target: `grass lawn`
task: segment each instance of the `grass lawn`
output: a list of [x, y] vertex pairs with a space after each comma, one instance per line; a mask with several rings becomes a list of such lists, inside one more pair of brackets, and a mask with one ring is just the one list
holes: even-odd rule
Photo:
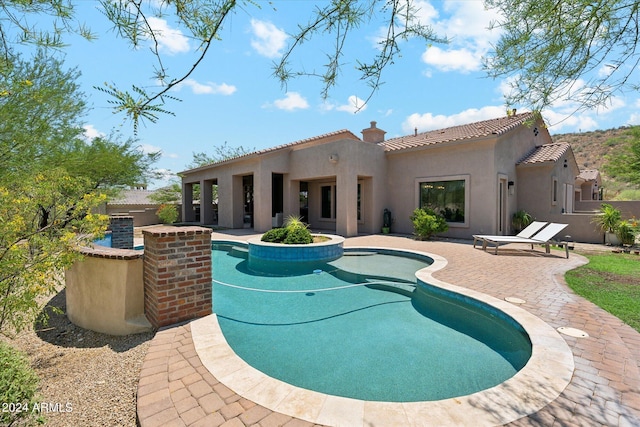
[[640, 332], [640, 257], [636, 255], [618, 254], [584, 254], [589, 260], [588, 264], [566, 273], [565, 278], [568, 285], [575, 293], [585, 298], [614, 315], [635, 329]]

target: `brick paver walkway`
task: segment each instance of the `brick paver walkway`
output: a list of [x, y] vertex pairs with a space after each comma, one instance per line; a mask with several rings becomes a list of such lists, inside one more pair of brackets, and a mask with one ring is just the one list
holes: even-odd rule
[[[441, 255], [448, 260], [448, 266], [433, 275], [438, 279], [485, 293], [497, 298], [516, 297], [526, 301], [521, 307], [539, 317], [556, 329], [562, 326], [580, 329], [588, 333], [588, 339], [563, 336], [574, 354], [575, 370], [571, 382], [558, 398], [538, 412], [509, 424], [516, 426], [640, 426], [640, 334], [603, 310], [572, 293], [562, 279], [564, 271], [582, 264], [585, 259], [573, 253], [568, 261], [562, 253], [547, 255], [507, 247], [497, 256], [475, 249], [468, 243], [438, 241], [420, 242], [397, 236], [364, 236], [346, 240], [345, 246], [375, 246], [414, 249]], [[189, 324], [172, 327], [159, 331], [151, 343], [140, 374], [137, 407], [139, 423], [142, 427], [161, 426], [288, 426], [313, 426], [311, 423], [274, 412], [243, 398], [215, 379], [203, 366], [194, 348]], [[429, 420], [415, 420], [417, 425], [429, 425]], [[232, 238], [227, 235], [214, 234], [213, 238]]]

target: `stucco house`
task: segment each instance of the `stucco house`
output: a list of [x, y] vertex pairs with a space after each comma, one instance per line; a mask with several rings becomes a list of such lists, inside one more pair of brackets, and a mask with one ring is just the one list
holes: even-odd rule
[[149, 197], [155, 192], [152, 190], [148, 190], [145, 185], [138, 187], [124, 190], [114, 199], [105, 204], [104, 212], [108, 215], [128, 215], [134, 217], [134, 227], [156, 224], [161, 223], [156, 213], [160, 205]]
[[602, 180], [601, 175], [598, 170], [582, 170], [576, 179], [576, 201], [591, 200], [602, 200]]
[[[348, 236], [380, 232], [385, 208], [392, 212], [392, 232], [411, 234], [414, 229], [409, 218], [415, 208], [429, 206], [444, 214], [450, 226], [446, 236], [468, 238], [473, 234], [511, 234], [511, 215], [522, 208], [541, 220], [547, 215], [568, 212], [572, 209], [575, 179], [579, 171], [569, 143], [553, 143], [543, 122], [533, 113], [521, 113], [473, 123], [388, 139], [375, 122], [362, 130], [362, 138], [347, 130], [342, 130], [274, 147], [206, 166], [181, 172], [183, 189], [183, 219], [188, 222], [196, 219], [192, 208], [193, 185], [200, 184], [201, 224], [213, 224], [215, 217], [219, 226], [229, 228], [253, 227], [257, 232], [264, 232], [288, 215], [302, 215], [313, 230], [322, 230]], [[213, 212], [212, 187], [217, 185], [218, 211]]]

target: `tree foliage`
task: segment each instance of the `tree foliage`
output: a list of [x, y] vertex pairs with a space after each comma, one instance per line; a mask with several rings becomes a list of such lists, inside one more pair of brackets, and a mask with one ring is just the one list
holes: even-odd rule
[[[247, 13], [251, 8], [274, 7], [272, 3], [246, 0], [162, 0], [145, 2], [138, 0], [100, 0], [99, 4], [104, 15], [113, 26], [114, 33], [135, 49], [149, 46], [153, 60], [153, 78], [162, 84], [151, 90], [135, 84], [128, 90], [120, 88], [114, 83], [107, 83], [98, 89], [110, 95], [114, 111], [126, 114], [136, 130], [140, 121], [156, 122], [160, 114], [172, 112], [164, 106], [168, 100], [176, 100], [168, 94], [171, 89], [187, 79], [205, 59], [212, 44], [221, 41], [221, 32], [236, 13]], [[345, 62], [343, 57], [346, 45], [358, 28], [380, 19], [385, 28], [376, 53], [370, 58], [356, 58], [356, 68], [371, 90], [367, 100], [382, 85], [382, 72], [400, 56], [400, 42], [416, 37], [428, 43], [445, 43], [445, 39], [437, 36], [431, 28], [419, 23], [417, 0], [330, 0], [319, 2], [306, 23], [300, 24], [291, 36], [291, 43], [281, 58], [273, 64], [274, 74], [285, 86], [292, 78], [304, 76], [317, 78], [321, 83], [323, 96], [327, 97], [331, 88], [335, 86]], [[14, 46], [27, 43], [59, 49], [64, 49], [65, 35], [78, 34], [90, 40], [98, 37], [81, 22], [81, 17], [77, 16], [74, 1], [44, 0], [31, 1], [13, 0], [0, 0], [0, 44], [0, 54], [5, 59], [0, 67], [11, 67]], [[161, 18], [169, 21], [196, 45], [192, 61], [174, 74], [170, 74], [160, 47], [162, 31], [152, 25], [152, 18]], [[326, 54], [326, 60], [319, 70], [307, 71], [304, 65], [293, 67], [295, 53], [306, 43], [315, 38], [327, 39], [332, 46]], [[283, 2], [278, 7], [300, 7], [296, 2]]]
[[29, 325], [40, 311], [41, 297], [54, 291], [63, 271], [80, 257], [76, 249], [106, 231], [107, 217], [93, 212], [107, 200], [107, 193], [115, 189], [143, 181], [158, 154], [145, 154], [135, 146], [135, 140], [122, 141], [106, 137], [87, 141], [84, 137], [80, 120], [85, 108], [84, 97], [75, 81], [78, 75], [75, 70], [64, 71], [61, 63], [40, 52], [29, 62], [15, 56], [13, 66], [0, 75], [0, 194], [0, 334], [16, 332]]
[[504, 31], [494, 50], [485, 60], [485, 67], [492, 77], [508, 77], [511, 89], [507, 102], [511, 105], [521, 104], [539, 110], [557, 101], [573, 100], [579, 104], [578, 109], [587, 109], [606, 104], [611, 96], [619, 92], [638, 89], [637, 70], [640, 54], [637, 48], [640, 35], [640, 2], [624, 0], [570, 0], [566, 1], [550, 0], [484, 0], [488, 7], [497, 9], [505, 17], [492, 25]]
[[188, 169], [196, 168], [231, 159], [249, 154], [255, 151], [255, 148], [248, 148], [241, 146], [234, 147], [229, 145], [226, 140], [223, 144], [214, 146], [213, 145], [211, 154], [204, 152], [193, 152], [193, 159], [191, 163], [187, 165]]
[[603, 169], [612, 177], [616, 179], [640, 186], [640, 126], [633, 126], [625, 132], [626, 142], [619, 145], [614, 153], [607, 156], [607, 161]]

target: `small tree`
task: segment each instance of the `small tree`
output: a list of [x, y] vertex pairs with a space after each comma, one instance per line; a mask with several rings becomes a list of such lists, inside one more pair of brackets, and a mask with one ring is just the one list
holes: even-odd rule
[[18, 332], [30, 324], [41, 311], [40, 297], [54, 292], [62, 277], [61, 273], [80, 257], [77, 246], [85, 244], [106, 229], [108, 217], [104, 215], [96, 215], [91, 212], [107, 200], [104, 195], [86, 193], [87, 180], [69, 176], [64, 170], [54, 169], [39, 173], [32, 177], [25, 177], [6, 186], [0, 181], [0, 333], [7, 334]]
[[621, 214], [620, 210], [615, 208], [611, 204], [601, 203], [600, 214], [594, 218], [593, 222], [597, 224], [603, 232], [615, 233], [618, 227], [621, 220]]
[[164, 224], [171, 224], [176, 222], [178, 218], [178, 212], [176, 204], [162, 204], [156, 213], [157, 215]]
[[444, 217], [435, 213], [433, 210], [426, 208], [415, 209], [410, 218], [414, 226], [414, 235], [420, 240], [428, 240], [433, 234], [448, 231], [448, 225]]

